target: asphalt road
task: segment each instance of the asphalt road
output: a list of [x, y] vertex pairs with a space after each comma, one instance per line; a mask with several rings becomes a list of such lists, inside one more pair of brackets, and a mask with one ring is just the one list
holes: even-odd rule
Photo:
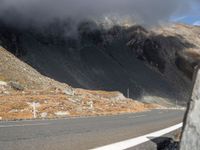
[[153, 110], [151, 111], [138, 113], [113, 116], [98, 117], [82, 118], [71, 119], [49, 120], [22, 121], [10, 122], [0, 122], [0, 150], [82, 150], [94, 148], [117, 142], [136, 137], [166, 128], [179, 123], [183, 120], [184, 111], [178, 110]]

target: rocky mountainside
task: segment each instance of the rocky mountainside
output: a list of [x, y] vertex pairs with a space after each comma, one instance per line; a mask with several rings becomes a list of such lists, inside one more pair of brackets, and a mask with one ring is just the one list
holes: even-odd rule
[[72, 36], [70, 24], [57, 21], [43, 27], [33, 27], [21, 28], [10, 26], [0, 22], [0, 39], [1, 45], [42, 74], [60, 82], [66, 83], [76, 88], [81, 88], [97, 90], [119, 91], [127, 95], [127, 90], [130, 97], [148, 102], [156, 102], [161, 104], [165, 104], [179, 100], [179, 104], [186, 104], [190, 94], [191, 84], [191, 80], [194, 66], [198, 63], [199, 57], [199, 48], [200, 42], [199, 35], [200, 29], [197, 27], [193, 27], [182, 25], [170, 25], [166, 27], [159, 27], [151, 30], [147, 30], [140, 26], [126, 27], [115, 26], [109, 29], [106, 29], [92, 22], [84, 22], [78, 25], [76, 32]]
[[41, 75], [40, 73], [25, 63], [18, 59], [12, 54], [6, 50], [2, 47], [0, 47], [0, 81], [9, 82], [16, 82], [16, 84], [19, 83], [19, 84], [22, 88], [31, 89], [38, 89], [47, 90], [59, 88], [62, 89], [70, 87], [66, 84], [63, 84], [51, 79]]
[[191, 92], [191, 82], [195, 66], [199, 63], [200, 57], [200, 28], [198, 27], [191, 26], [180, 24], [175, 24], [152, 29], [148, 31], [143, 28], [141, 28], [130, 34], [133, 35], [128, 43], [129, 46], [133, 49], [135, 53], [137, 58], [141, 60], [150, 67], [160, 72], [165, 78], [168, 81], [177, 89], [179, 89], [182, 96], [188, 100]]
[[[122, 93], [118, 92], [94, 91], [87, 90], [81, 89], [75, 89], [71, 87], [64, 83], [59, 82], [44, 76], [34, 69], [29, 65], [23, 62], [16, 57], [8, 51], [1, 47], [0, 48], [0, 120], [26, 119], [39, 118], [49, 118], [62, 117], [83, 116], [106, 115], [135, 112], [148, 110], [160, 106], [153, 104], [147, 104], [135, 101], [131, 99], [126, 98]], [[36, 114], [33, 113], [33, 107], [34, 103], [36, 108]]]

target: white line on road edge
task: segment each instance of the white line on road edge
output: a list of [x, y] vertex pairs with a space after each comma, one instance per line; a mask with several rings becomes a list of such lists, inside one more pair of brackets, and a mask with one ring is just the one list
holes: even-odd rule
[[40, 126], [49, 125], [49, 123], [40, 123], [36, 124], [26, 124], [12, 125], [0, 125], [0, 128], [4, 128], [13, 127], [18, 127], [31, 126]]
[[182, 127], [183, 123], [182, 123], [175, 125], [165, 129], [151, 133], [146, 135], [131, 139], [127, 140], [112, 144], [96, 148], [95, 148], [91, 150], [124, 150], [138, 145], [148, 141], [151, 139], [153, 139], [157, 137], [159, 137], [166, 134], [178, 129]]

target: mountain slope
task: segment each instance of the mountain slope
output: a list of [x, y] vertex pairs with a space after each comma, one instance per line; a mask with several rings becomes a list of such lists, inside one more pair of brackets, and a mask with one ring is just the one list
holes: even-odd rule
[[18, 82], [28, 89], [37, 89], [41, 90], [58, 88], [58, 87], [62, 89], [69, 86], [66, 84], [62, 84], [56, 81], [49, 78], [43, 76], [37, 71], [25, 63], [21, 61], [2, 47], [0, 45], [0, 80], [6, 81], [7, 82], [11, 81]]
[[[151, 31], [148, 31], [138, 25], [130, 28], [116, 27], [106, 30], [96, 27], [91, 27], [91, 23], [86, 23], [79, 26], [78, 34], [77, 38], [67, 37], [60, 32], [61, 29], [49, 30], [48, 26], [41, 29], [30, 28], [26, 29], [19, 29], [1, 24], [0, 38], [1, 44], [44, 75], [59, 81], [64, 82], [74, 87], [99, 90], [103, 90], [120, 91], [126, 95], [129, 88], [129, 95], [133, 98], [149, 102], [167, 103], [167, 101], [174, 102], [177, 98], [183, 105], [187, 100], [190, 92], [191, 84], [190, 78], [195, 65], [190, 63], [189, 59], [184, 59], [189, 55], [185, 54], [185, 50], [191, 49], [192, 52], [197, 49], [199, 40], [190, 41], [190, 34], [196, 35], [199, 29], [192, 27], [190, 28], [183, 25], [177, 25], [174, 29], [171, 27], [158, 28]], [[187, 35], [183, 31], [189, 32]], [[191, 58], [192, 61], [198, 61]]]
[[[128, 113], [141, 111], [145, 111], [160, 106], [153, 104], [147, 104], [136, 101], [127, 98], [119, 92], [94, 91], [79, 89], [75, 89], [70, 87], [66, 84], [56, 81], [42, 75], [30, 66], [17, 58], [12, 54], [0, 46], [0, 114], [0, 120], [15, 119], [31, 119], [35, 117], [40, 118], [50, 118], [61, 117], [82, 116], [107, 115], [123, 113]], [[37, 109], [35, 116], [33, 113], [33, 103], [35, 103]]]

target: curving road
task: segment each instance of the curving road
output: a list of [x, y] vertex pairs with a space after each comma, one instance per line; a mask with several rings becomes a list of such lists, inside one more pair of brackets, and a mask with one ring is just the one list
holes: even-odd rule
[[163, 129], [177, 124], [182, 122], [184, 114], [184, 111], [178, 110], [152, 110], [152, 111], [136, 113], [132, 114], [127, 114], [114, 116], [94, 117], [69, 119], [47, 120], [21, 121], [5, 122], [0, 122], [0, 150], [83, 150], [90, 149], [129, 139], [140, 136]]

